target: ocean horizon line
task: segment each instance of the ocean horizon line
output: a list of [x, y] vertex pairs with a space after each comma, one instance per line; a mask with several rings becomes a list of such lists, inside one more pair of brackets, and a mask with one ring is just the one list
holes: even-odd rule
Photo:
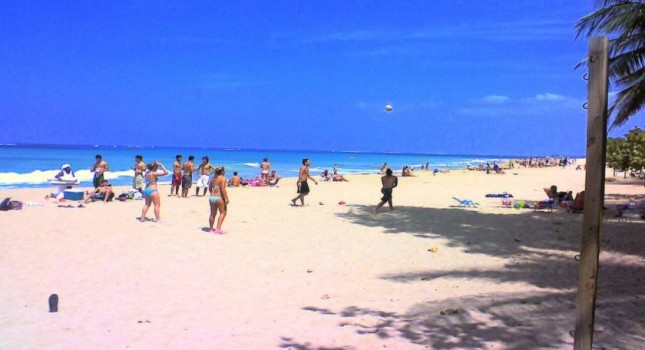
[[184, 146], [165, 146], [117, 145], [62, 144], [36, 143], [0, 142], [0, 148], [11, 148], [15, 147], [36, 148], [91, 149], [112, 149], [116, 148], [123, 149], [194, 149], [209, 150], [227, 152], [243, 151], [254, 152], [288, 152], [292, 153], [301, 152], [324, 153], [332, 153], [390, 155], [431, 156], [466, 157], [476, 157], [499, 158], [509, 159], [530, 158], [557, 157], [586, 158], [584, 155], [557, 154], [545, 155], [496, 154], [476, 153], [459, 153], [437, 152], [433, 153], [402, 151], [382, 151], [360, 150], [341, 150], [319, 149], [287, 149], [224, 147]]

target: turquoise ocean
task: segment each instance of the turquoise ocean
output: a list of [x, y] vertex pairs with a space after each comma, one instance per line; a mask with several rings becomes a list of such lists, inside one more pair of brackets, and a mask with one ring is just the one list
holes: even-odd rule
[[[200, 164], [202, 156], [209, 156], [211, 164], [225, 166], [228, 178], [235, 170], [244, 178], [252, 178], [259, 174], [259, 164], [265, 157], [269, 159], [273, 169], [282, 177], [296, 177], [303, 158], [308, 158], [312, 160], [311, 171], [315, 176], [326, 169], [331, 170], [336, 163], [341, 174], [360, 174], [377, 173], [384, 162], [396, 172], [406, 165], [414, 166], [418, 170], [422, 164], [429, 163], [429, 169], [453, 169], [464, 168], [468, 165], [475, 166], [485, 162], [500, 161], [519, 157], [495, 155], [450, 155], [428, 154], [378, 153], [350, 151], [319, 151], [263, 150], [201, 148], [105, 146], [30, 145], [10, 144], [0, 144], [0, 189], [49, 187], [47, 179], [54, 177], [63, 163], [69, 163], [84, 186], [92, 186], [92, 174], [89, 169], [93, 165], [95, 157], [98, 153], [109, 163], [110, 171], [105, 175], [114, 185], [130, 185], [132, 180], [135, 155], [142, 155], [146, 163], [158, 160], [170, 168], [177, 154], [181, 154], [186, 162], [189, 155], [195, 155], [195, 163]], [[166, 182], [170, 182], [169, 176]]]

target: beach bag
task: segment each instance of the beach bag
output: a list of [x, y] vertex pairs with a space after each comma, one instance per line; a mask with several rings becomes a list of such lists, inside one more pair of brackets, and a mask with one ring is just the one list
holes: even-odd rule
[[5, 198], [0, 204], [0, 211], [6, 211], [10, 210], [10, 198]]
[[19, 201], [11, 201], [10, 198], [5, 198], [0, 204], [0, 211], [16, 210], [20, 210], [22, 209], [23, 203]]

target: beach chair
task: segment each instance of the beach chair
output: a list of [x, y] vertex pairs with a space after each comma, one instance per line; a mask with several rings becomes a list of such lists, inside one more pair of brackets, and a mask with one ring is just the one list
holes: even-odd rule
[[451, 197], [459, 203], [458, 206], [459, 207], [474, 207], [476, 208], [479, 204], [480, 203], [476, 203], [469, 199], [463, 199], [463, 200], [456, 197]]
[[534, 211], [538, 211], [543, 209], [547, 209], [550, 212], [552, 212], [555, 205], [555, 201], [551, 199], [547, 200], [543, 200], [535, 203], [534, 207]]

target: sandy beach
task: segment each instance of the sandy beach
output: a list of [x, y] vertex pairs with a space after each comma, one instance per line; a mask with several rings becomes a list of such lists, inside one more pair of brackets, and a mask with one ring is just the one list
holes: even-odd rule
[[[510, 169], [506, 175], [488, 175], [474, 170], [436, 174], [418, 171], [415, 177], [400, 178], [394, 193], [395, 210], [371, 213], [380, 198], [380, 175], [351, 175], [348, 182], [320, 182], [312, 186], [305, 207], [292, 207], [289, 200], [295, 196], [295, 178], [282, 179], [277, 188], [229, 188], [230, 202], [222, 236], [207, 233], [209, 208], [206, 198], [187, 198], [167, 197], [169, 186], [160, 186], [162, 222], [138, 222], [143, 201], [92, 202], [79, 209], [76, 202], [57, 203], [43, 198], [49, 189], [4, 190], [0, 195], [23, 201], [45, 201], [45, 205], [0, 213], [0, 349], [495, 349], [571, 349], [573, 340], [578, 263], [583, 216], [558, 209], [552, 212], [502, 207], [500, 198], [485, 198], [488, 193], [510, 192], [516, 200], [538, 201], [546, 197], [542, 189], [554, 184], [575, 194], [584, 189], [584, 172], [570, 168]], [[637, 349], [645, 345], [645, 292], [645, 220], [607, 217], [603, 228], [594, 348]], [[622, 181], [608, 182], [605, 191], [607, 204], [645, 199], [643, 182]], [[59, 312], [48, 313], [48, 297], [55, 292], [59, 297]], [[461, 208], [453, 197], [479, 202], [478, 208]]]

